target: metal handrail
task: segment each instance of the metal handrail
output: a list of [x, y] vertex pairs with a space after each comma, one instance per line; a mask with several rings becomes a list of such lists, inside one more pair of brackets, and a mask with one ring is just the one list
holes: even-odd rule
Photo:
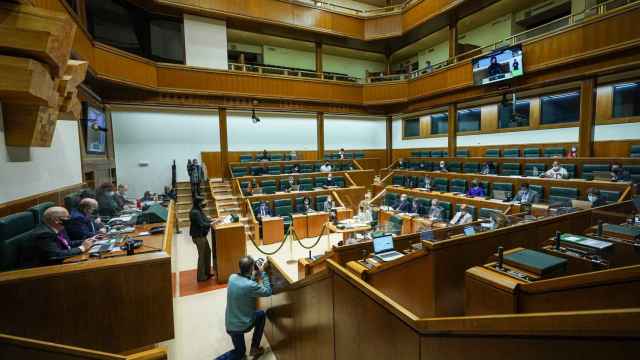
[[502, 47], [515, 45], [534, 38], [546, 35], [553, 32], [568, 28], [582, 22], [586, 19], [604, 15], [610, 11], [640, 1], [640, 0], [611, 0], [604, 3], [594, 6], [579, 13], [568, 15], [531, 29], [524, 31], [501, 40], [466, 52], [438, 63], [408, 73], [379, 76], [373, 76], [366, 79], [367, 83], [376, 82], [391, 81], [403, 79], [415, 79], [439, 69], [445, 68], [454, 64], [460, 60], [472, 56], [477, 56], [485, 54]]
[[391, 15], [400, 13], [409, 7], [423, 0], [408, 0], [403, 3], [394, 5], [369, 9], [358, 9], [343, 5], [334, 3], [329, 0], [280, 0], [291, 3], [298, 3], [307, 6], [311, 6], [319, 9], [333, 11], [340, 13], [355, 15], [362, 17], [372, 17], [384, 15]]
[[228, 63], [228, 69], [231, 71], [235, 71], [253, 73], [278, 75], [302, 78], [312, 78], [326, 80], [346, 82], [357, 83], [362, 83], [364, 79], [346, 75], [334, 74], [322, 72], [322, 73], [313, 71], [276, 67], [261, 65], [246, 64], [232, 63]]

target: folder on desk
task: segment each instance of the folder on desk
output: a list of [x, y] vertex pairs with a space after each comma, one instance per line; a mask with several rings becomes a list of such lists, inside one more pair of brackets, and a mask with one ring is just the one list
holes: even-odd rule
[[603, 224], [603, 232], [608, 235], [611, 236], [629, 240], [635, 240], [640, 239], [640, 227], [631, 225]]
[[606, 241], [599, 240], [579, 235], [569, 234], [562, 234], [560, 238], [561, 242], [567, 244], [572, 245], [585, 250], [592, 252], [597, 252], [607, 250], [613, 247], [613, 243]]
[[562, 258], [536, 251], [527, 249], [526, 249], [505, 255], [503, 259], [504, 263], [527, 271], [542, 277], [548, 277], [552, 275], [559, 275], [566, 272], [567, 260]]

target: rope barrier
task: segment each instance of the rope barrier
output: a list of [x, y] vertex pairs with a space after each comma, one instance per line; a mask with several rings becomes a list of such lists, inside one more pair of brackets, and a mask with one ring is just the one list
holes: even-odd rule
[[261, 253], [267, 256], [274, 255], [280, 251], [287, 241], [288, 238], [292, 244], [295, 239], [301, 247], [307, 250], [314, 248], [320, 241], [326, 229], [326, 222], [323, 226], [319, 235], [313, 245], [309, 246], [304, 245], [295, 232], [293, 228], [293, 219], [291, 218], [292, 221], [289, 230], [285, 236], [283, 241], [280, 244], [277, 249], [272, 252], [269, 252], [262, 250], [252, 237], [250, 239], [255, 248]]
[[296, 239], [301, 247], [302, 247], [307, 250], [310, 250], [316, 246], [320, 241], [325, 231], [326, 227], [326, 223], [324, 223], [320, 233], [316, 240], [312, 245], [308, 247], [303, 244], [300, 239]]

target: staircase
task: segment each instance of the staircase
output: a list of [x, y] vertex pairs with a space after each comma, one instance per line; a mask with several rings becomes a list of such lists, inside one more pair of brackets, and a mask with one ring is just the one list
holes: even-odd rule
[[[189, 227], [190, 223], [189, 216], [190, 211], [193, 205], [191, 191], [191, 187], [189, 181], [177, 182], [177, 191], [176, 214], [177, 214], [179, 227]], [[201, 186], [201, 196], [205, 198], [207, 205], [203, 211], [210, 216], [215, 216], [215, 214], [211, 192], [204, 183]]]
[[210, 179], [210, 186], [214, 201], [215, 207], [214, 211], [220, 218], [228, 215], [235, 214], [239, 216], [239, 220], [244, 226], [247, 239], [254, 238], [253, 230], [249, 223], [249, 219], [242, 216], [240, 200], [237, 196], [233, 195], [231, 186], [228, 180], [218, 179]]

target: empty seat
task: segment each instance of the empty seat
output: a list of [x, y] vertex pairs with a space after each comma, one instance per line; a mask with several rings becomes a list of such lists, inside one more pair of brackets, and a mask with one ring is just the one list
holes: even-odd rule
[[19, 212], [17, 213], [11, 214], [4, 217], [0, 218], [0, 242], [4, 241], [8, 239], [31, 230], [36, 226], [35, 219], [31, 212]]
[[300, 180], [299, 178], [300, 190], [306, 191], [309, 191], [313, 189], [313, 180], [310, 178], [301, 178]]
[[449, 155], [448, 150], [444, 150], [443, 152], [442, 150], [442, 157], [448, 157]]
[[640, 157], [640, 144], [636, 145], [632, 145], [630, 149], [630, 157], [635, 158], [636, 158]]
[[385, 195], [384, 200], [384, 205], [389, 206], [393, 206], [396, 202], [399, 197], [397, 193], [389, 192], [388, 191]]
[[570, 200], [574, 200], [578, 198], [579, 193], [577, 188], [561, 187], [551, 187], [549, 195], [549, 203], [551, 204], [561, 202], [565, 203], [569, 206]]
[[392, 179], [392, 185], [397, 185], [401, 186], [404, 185], [404, 176], [393, 176]]
[[436, 178], [433, 182], [433, 186], [435, 190], [439, 191], [444, 192], [448, 191], [448, 179], [444, 178]]
[[268, 174], [273, 175], [277, 175], [281, 174], [280, 166], [276, 166], [278, 165], [274, 166], [269, 166], [268, 169]]
[[232, 167], [232, 176], [235, 177], [246, 176], [247, 174], [247, 168], [245, 167]]
[[345, 187], [345, 181], [343, 176], [335, 176], [334, 179], [335, 185], [341, 187]]
[[545, 148], [543, 152], [545, 158], [546, 157], [564, 157], [565, 153], [565, 148], [561, 147], [553, 147], [551, 148]]
[[447, 165], [448, 171], [453, 172], [462, 172], [462, 168], [461, 163], [457, 162], [449, 162]]
[[22, 267], [28, 267], [37, 265], [36, 253], [33, 248], [31, 232], [36, 225], [34, 215], [30, 212], [20, 212], [0, 218], [0, 271], [4, 271], [13, 270]]
[[463, 165], [463, 169], [462, 169], [464, 173], [478, 173], [479, 171], [479, 165], [480, 164], [471, 162], [469, 163], [464, 163]]
[[492, 197], [495, 198], [495, 191], [503, 191], [507, 192], [507, 194], [508, 198], [513, 196], [513, 184], [511, 183], [499, 183], [497, 182], [492, 184]]
[[354, 153], [346, 152], [345, 151], [344, 158], [347, 159], [353, 159], [354, 157]]
[[276, 187], [275, 185], [272, 185], [268, 186], [262, 186], [262, 192], [265, 194], [272, 194], [276, 193]]
[[543, 186], [539, 185], [529, 185], [529, 189], [538, 193], [539, 201], [542, 202], [544, 201], [545, 197], [545, 191]]
[[623, 166], [624, 170], [628, 172], [630, 177], [630, 180], [635, 183], [639, 183], [640, 181], [640, 165], [625, 165]]
[[275, 153], [270, 155], [270, 160], [273, 161], [282, 161], [283, 159], [283, 155], [278, 153]]
[[288, 174], [292, 173], [293, 165], [284, 165], [283, 168], [283, 172], [284, 174]]
[[361, 159], [365, 157], [365, 153], [360, 151], [356, 151], [358, 152], [354, 152], [354, 159]]
[[565, 168], [567, 171], [570, 179], [571, 178], [575, 178], [576, 176], [576, 164], [560, 164], [560, 166]]
[[609, 172], [610, 170], [609, 164], [584, 164], [582, 167], [581, 174], [581, 178], [584, 179], [589, 180], [593, 180], [594, 174], [592, 173], [597, 172]]
[[423, 157], [431, 157], [431, 151], [422, 151], [420, 156]]
[[527, 163], [525, 166], [525, 176], [538, 176], [543, 173], [546, 169], [546, 165], [543, 163]]
[[540, 157], [540, 149], [538, 148], [525, 148], [523, 152], [523, 154], [525, 158]]
[[421, 152], [417, 151], [412, 151], [411, 153], [411, 157], [421, 157]]
[[315, 209], [318, 211], [323, 211], [324, 209], [324, 203], [325, 203], [327, 199], [327, 195], [317, 195], [315, 199]]
[[443, 215], [442, 213], [443, 219], [443, 220], [448, 221], [451, 219], [451, 211], [452, 207], [450, 202], [442, 201], [440, 201], [438, 205], [439, 206], [443, 209]]
[[500, 154], [499, 149], [487, 149], [485, 152], [484, 158], [485, 157], [494, 157], [496, 158], [500, 156]]
[[253, 160], [253, 155], [249, 154], [241, 154], [239, 157], [240, 162], [252, 162]]
[[262, 187], [267, 186], [274, 186], [276, 185], [276, 181], [272, 179], [268, 179], [270, 180], [262, 180], [260, 183], [260, 184]]
[[325, 185], [327, 180], [327, 177], [321, 176], [315, 178], [315, 187], [321, 187]]
[[503, 155], [502, 156], [506, 158], [515, 158], [520, 157], [520, 150], [517, 148], [512, 148], [508, 149], [504, 149], [503, 151]]
[[470, 155], [470, 153], [468, 149], [459, 149], [461, 150], [456, 150], [456, 157], [469, 157]]
[[275, 215], [283, 218], [284, 229], [286, 233], [290, 226], [292, 221], [291, 216], [292, 211], [293, 213], [293, 208], [290, 199], [279, 199], [274, 201], [274, 211]]
[[600, 190], [601, 197], [605, 199], [607, 203], [617, 202], [621, 195], [619, 191], [604, 190]]
[[490, 214], [495, 210], [486, 208], [480, 208], [479, 212], [478, 213], [478, 217], [482, 219], [488, 219], [490, 218]]
[[431, 151], [431, 157], [443, 157], [444, 155], [443, 156], [443, 151], [439, 150], [434, 150], [436, 151]]
[[301, 174], [302, 173], [309, 173], [314, 172], [314, 165], [312, 164], [302, 164], [300, 167]]
[[449, 190], [452, 192], [465, 193], [467, 189], [467, 183], [465, 179], [452, 179], [450, 183], [450, 185]]
[[520, 174], [520, 164], [518, 163], [502, 163], [500, 167], [500, 175], [513, 176], [521, 175]]

